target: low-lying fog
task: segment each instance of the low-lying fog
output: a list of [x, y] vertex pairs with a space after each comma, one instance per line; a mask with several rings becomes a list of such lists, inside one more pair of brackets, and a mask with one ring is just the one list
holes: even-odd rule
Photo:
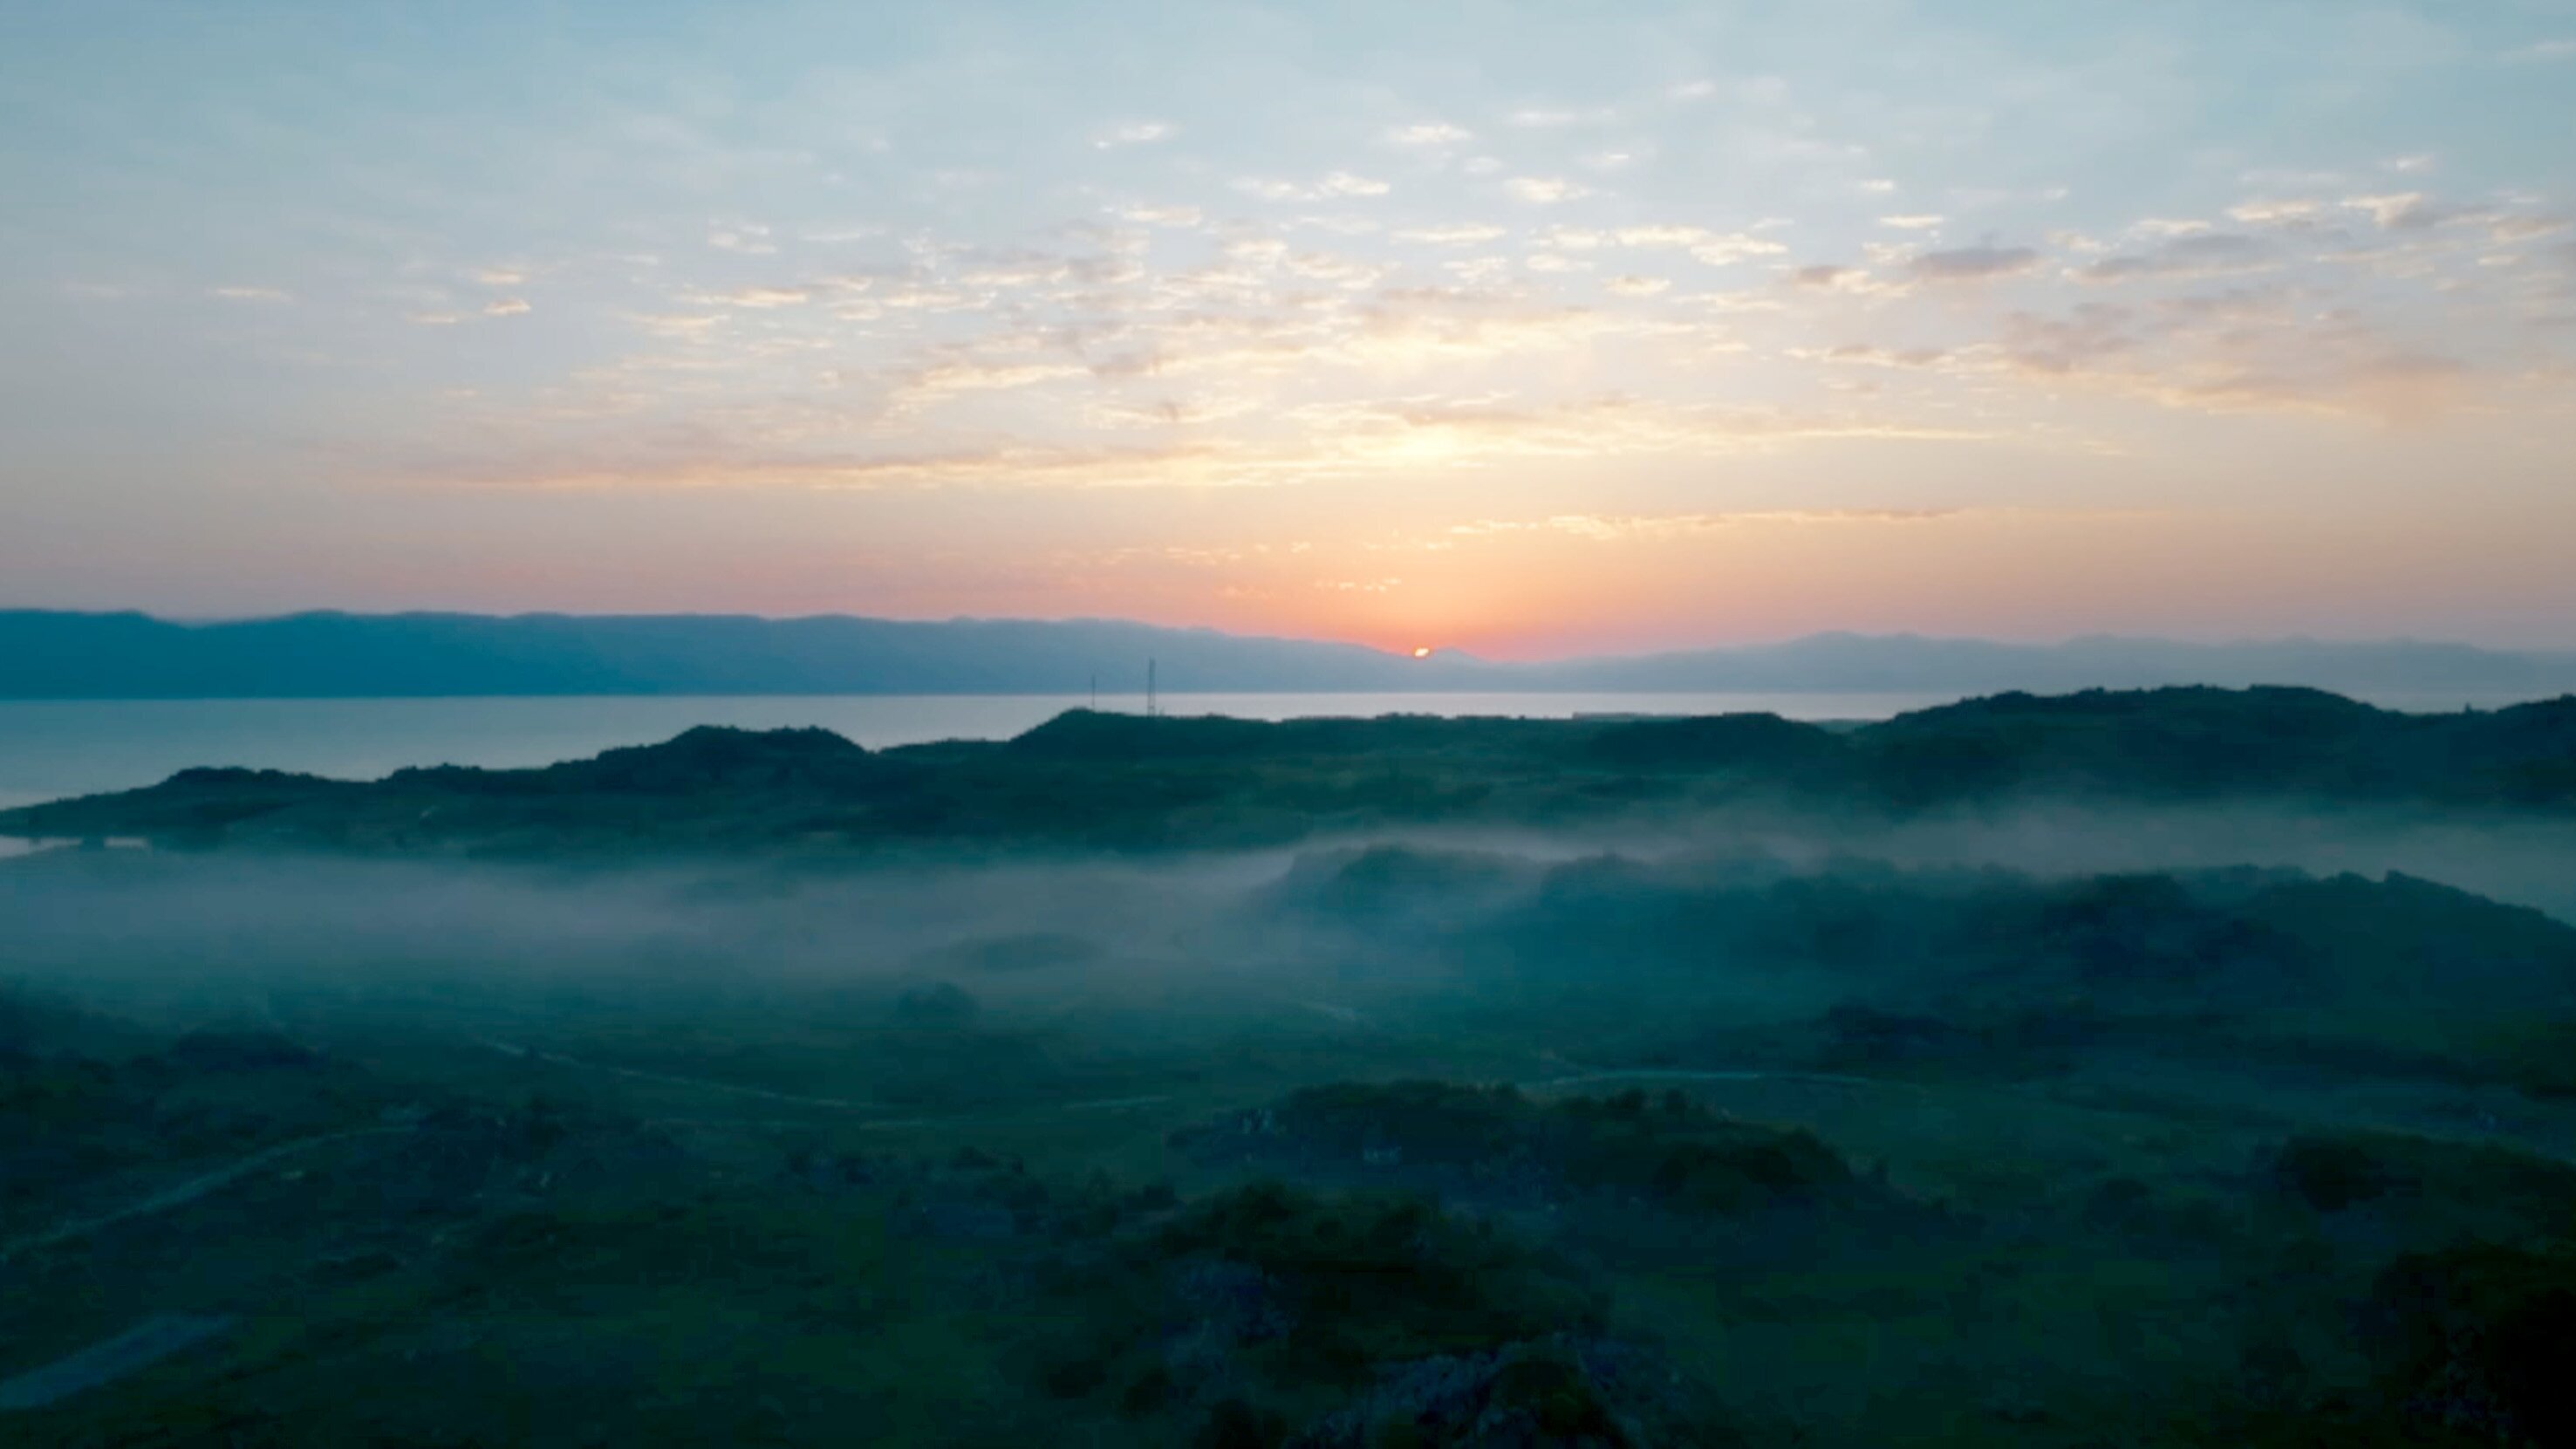
[[[1859, 860], [1915, 871], [1997, 868], [2041, 879], [2250, 865], [2372, 877], [2396, 871], [2576, 920], [2576, 826], [2540, 822], [2452, 824], [2388, 814], [2181, 810], [2100, 811], [2067, 806], [1866, 827], [1783, 820], [1616, 838], [1422, 830], [1224, 855], [814, 869], [758, 863], [599, 869], [57, 848], [0, 864], [0, 978], [89, 992], [144, 985], [212, 999], [295, 980], [347, 989], [428, 976], [518, 984], [612, 979], [695, 993], [778, 985], [886, 987], [981, 972], [977, 989], [1006, 995], [1079, 979], [1090, 992], [1167, 974], [1153, 989], [1210, 994], [1232, 982], [1265, 995], [1309, 992], [1291, 979], [1319, 953], [1268, 905], [1303, 863], [1378, 843], [1487, 858], [1530, 871], [1601, 856], [1637, 862], [1760, 861], [1767, 872], [1814, 873]], [[1013, 971], [1005, 958], [1056, 941], [1081, 971]], [[1428, 889], [1396, 901], [1431, 930], [1458, 902]], [[1371, 972], [1411, 979], [1416, 963], [1381, 955]], [[967, 958], [995, 944], [1002, 964], [983, 969]], [[1373, 927], [1383, 940], [1402, 935], [1383, 917]]]

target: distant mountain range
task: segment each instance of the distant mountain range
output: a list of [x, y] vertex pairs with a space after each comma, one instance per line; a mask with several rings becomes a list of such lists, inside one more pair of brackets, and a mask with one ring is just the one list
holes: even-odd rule
[[2576, 653], [2504, 652], [2443, 643], [2280, 641], [2208, 644], [2094, 636], [2051, 645], [1831, 633], [1778, 644], [1534, 663], [1499, 663], [1447, 650], [1419, 660], [1354, 645], [1101, 621], [901, 621], [839, 616], [787, 619], [702, 615], [622, 616], [310, 613], [241, 622], [179, 623], [138, 614], [0, 610], [0, 699], [53, 699], [822, 694], [1085, 694], [1096, 683], [1105, 699], [1141, 693], [1148, 659], [1166, 693], [1476, 691], [1977, 693], [2196, 685], [2294, 684], [2368, 696], [2546, 697], [2576, 690]]

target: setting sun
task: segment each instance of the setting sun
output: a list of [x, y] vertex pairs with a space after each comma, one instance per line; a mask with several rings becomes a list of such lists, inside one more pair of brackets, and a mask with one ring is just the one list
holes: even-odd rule
[[1416, 659], [1426, 659], [1433, 653], [1432, 649], [1427, 646], [1417, 646], [1412, 651], [1412, 657]]

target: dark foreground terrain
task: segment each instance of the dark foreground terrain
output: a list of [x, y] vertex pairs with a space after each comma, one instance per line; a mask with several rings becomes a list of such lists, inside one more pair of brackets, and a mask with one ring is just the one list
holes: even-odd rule
[[[2576, 1435], [2576, 927], [2439, 878], [2543, 879], [2476, 854], [2564, 808], [2568, 705], [2425, 721], [2308, 694], [2004, 699], [1843, 733], [1761, 721], [1289, 725], [1072, 716], [1013, 744], [867, 754], [828, 737], [701, 735], [541, 772], [421, 771], [371, 786], [211, 773], [134, 795], [19, 812], [29, 833], [150, 837], [164, 850], [48, 850], [0, 865], [0, 1441], [34, 1444], [1890, 1445], [2556, 1446]], [[2008, 816], [1921, 818], [1983, 769], [1985, 801], [2057, 799], [2052, 865]], [[2204, 813], [2188, 840], [2123, 811], [2178, 800], [2314, 813], [2300, 833]], [[2366, 799], [2391, 856], [2370, 869], [2336, 811]], [[2077, 838], [2120, 843], [2122, 869], [2086, 865]], [[2331, 863], [2270, 844], [2339, 841]]]

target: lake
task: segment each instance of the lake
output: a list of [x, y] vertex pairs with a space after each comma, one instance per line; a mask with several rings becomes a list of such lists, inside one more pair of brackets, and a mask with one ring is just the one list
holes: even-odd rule
[[[938, 739], [1005, 739], [1089, 701], [1080, 695], [1019, 696], [603, 697], [280, 700], [0, 701], [0, 808], [67, 796], [140, 787], [192, 766], [244, 766], [368, 780], [407, 766], [447, 764], [521, 768], [592, 755], [607, 748], [659, 742], [701, 723], [756, 728], [820, 725], [872, 749]], [[1703, 714], [1763, 710], [1796, 719], [1876, 719], [1953, 700], [1954, 694], [1799, 693], [1190, 694], [1165, 697], [1167, 712], [1267, 719], [1397, 712], [1566, 718], [1579, 713]], [[2373, 699], [2390, 708], [2456, 709], [2469, 700], [2446, 698]], [[1140, 710], [1137, 696], [1102, 697], [1102, 708]]]

